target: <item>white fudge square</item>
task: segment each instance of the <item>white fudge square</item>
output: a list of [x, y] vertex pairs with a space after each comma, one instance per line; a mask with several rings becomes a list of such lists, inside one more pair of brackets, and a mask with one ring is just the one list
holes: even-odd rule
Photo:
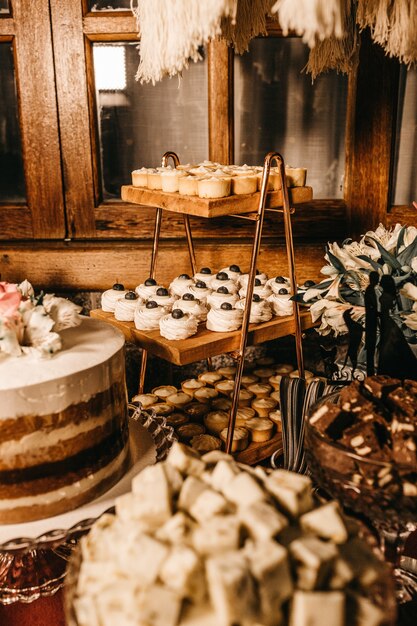
[[[161, 585], [153, 585], [140, 592], [138, 599], [138, 603], [136, 619], [132, 624], [137, 624], [149, 626], [174, 626], [178, 623], [178, 619], [181, 608], [181, 599], [176, 593]], [[118, 622], [114, 622], [111, 626], [119, 626]]]
[[238, 516], [244, 526], [248, 532], [252, 539], [259, 541], [265, 541], [274, 537], [289, 524], [288, 519], [271, 505], [264, 501], [260, 501], [246, 507], [242, 507], [238, 509]]
[[200, 479], [193, 476], [188, 476], [185, 480], [183, 484], [179, 495], [178, 504], [179, 509], [189, 512], [196, 501], [203, 492], [209, 489], [208, 485]]
[[345, 608], [345, 595], [341, 592], [313, 592], [295, 591], [291, 604], [289, 626], [322, 626], [326, 624], [333, 626], [345, 626], [345, 620], [344, 616]]
[[241, 524], [236, 515], [223, 515], [221, 516], [214, 516], [208, 520], [202, 523], [193, 531], [192, 538], [193, 545], [197, 552], [202, 555], [209, 555], [238, 549], [239, 545]]
[[345, 543], [348, 538], [348, 533], [340, 512], [337, 502], [330, 502], [301, 516], [300, 519], [300, 524], [303, 529], [308, 532], [314, 534], [323, 539], [331, 540], [338, 544]]
[[224, 494], [224, 490], [230, 482], [236, 475], [240, 473], [239, 469], [235, 463], [221, 459], [216, 465], [212, 471], [211, 476], [210, 483], [213, 488], [220, 492]]
[[324, 582], [329, 575], [334, 562], [338, 554], [337, 547], [333, 544], [327, 543], [313, 537], [306, 537], [295, 540], [290, 544], [289, 549], [295, 565], [297, 577], [297, 588], [309, 591], [319, 588]]
[[219, 514], [225, 513], [228, 508], [228, 502], [221, 494], [211, 489], [206, 489], [198, 496], [190, 508], [190, 513], [196, 520], [200, 522]]
[[159, 576], [161, 581], [174, 591], [182, 598], [189, 598], [197, 601], [201, 601], [204, 594], [204, 572], [201, 560], [191, 547], [184, 546], [174, 546], [163, 564]]
[[256, 502], [265, 500], [265, 492], [255, 479], [247, 473], [241, 472], [227, 483], [223, 491], [226, 498], [237, 505], [242, 507], [251, 505]]
[[264, 483], [265, 487], [273, 496], [283, 510], [295, 518], [307, 512], [313, 508], [313, 503], [311, 482], [308, 477], [284, 470], [274, 470], [266, 479]]
[[199, 476], [205, 469], [205, 464], [197, 453], [188, 446], [186, 446], [175, 441], [169, 452], [166, 462], [176, 468], [181, 474]]

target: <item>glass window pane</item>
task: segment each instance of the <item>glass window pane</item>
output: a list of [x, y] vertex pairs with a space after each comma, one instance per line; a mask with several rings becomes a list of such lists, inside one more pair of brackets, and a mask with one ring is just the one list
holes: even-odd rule
[[10, 13], [10, 9], [9, 0], [0, 0], [0, 15], [4, 14], [8, 14]]
[[205, 61], [191, 64], [189, 70], [184, 73], [182, 78], [165, 79], [155, 85], [137, 83], [135, 79], [138, 62], [137, 43], [107, 44], [93, 44], [96, 91], [100, 141], [100, 152], [102, 175], [102, 191], [104, 199], [120, 198], [120, 186], [131, 181], [131, 171], [136, 168], [160, 166], [163, 153], [169, 150], [176, 151], [183, 163], [202, 161], [208, 157], [207, 69]]
[[261, 38], [252, 40], [249, 52], [241, 56], [235, 55], [235, 161], [239, 164], [262, 164], [265, 155], [272, 150], [280, 152], [286, 164], [308, 168], [307, 183], [313, 187], [315, 198], [332, 198], [343, 197], [343, 181], [345, 161], [345, 135], [347, 78], [333, 72], [319, 77], [312, 85], [310, 76], [302, 72], [308, 58], [308, 48], [299, 39], [271, 38]]
[[0, 166], [0, 203], [24, 202], [25, 198], [25, 189], [21, 142], [18, 115], [16, 86], [14, 69], [13, 48], [12, 43], [4, 42], [0, 44]]
[[131, 0], [89, 0], [88, 7], [90, 11], [102, 11], [125, 10], [130, 10], [131, 4]]
[[406, 205], [410, 204], [417, 199], [417, 69], [407, 70], [402, 65], [402, 71], [400, 83], [398, 114], [397, 146], [394, 170], [394, 204], [399, 205]]

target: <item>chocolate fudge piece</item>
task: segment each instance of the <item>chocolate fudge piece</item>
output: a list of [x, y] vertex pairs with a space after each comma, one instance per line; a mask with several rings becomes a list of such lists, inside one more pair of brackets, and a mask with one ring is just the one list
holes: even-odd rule
[[417, 438], [415, 434], [411, 434], [406, 431], [396, 430], [398, 431], [392, 433], [392, 456], [394, 461], [399, 464], [413, 468], [417, 468]]
[[387, 402], [397, 413], [398, 411], [402, 414], [412, 417], [415, 415], [417, 407], [417, 401], [415, 396], [406, 389], [402, 387], [398, 387], [390, 392], [387, 396]]
[[341, 390], [340, 395], [340, 406], [345, 411], [351, 412], [354, 414], [365, 413], [373, 410], [373, 404], [368, 398], [363, 395], [363, 390], [361, 385], [357, 380], [355, 382]]
[[326, 404], [318, 408], [313, 414], [310, 419], [310, 423], [314, 425], [317, 430], [323, 434], [328, 436], [332, 439], [336, 440], [342, 437], [344, 430], [353, 424], [355, 419], [354, 415], [333, 404]]
[[374, 396], [379, 399], [384, 398], [392, 391], [397, 388], [401, 386], [401, 381], [398, 379], [394, 379], [384, 375], [375, 375], [377, 376], [366, 377], [363, 383], [364, 388], [370, 392]]
[[[388, 433], [380, 420], [376, 421], [359, 422], [344, 431], [343, 436], [339, 442], [346, 446], [359, 456], [372, 458], [381, 460], [385, 460], [389, 455], [389, 451], [385, 449], [385, 445], [388, 439]], [[385, 429], [385, 441], [383, 435]]]

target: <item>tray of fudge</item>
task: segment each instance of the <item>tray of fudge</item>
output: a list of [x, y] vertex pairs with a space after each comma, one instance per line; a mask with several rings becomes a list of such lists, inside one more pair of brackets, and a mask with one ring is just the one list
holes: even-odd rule
[[343, 515], [337, 501], [324, 502], [316, 500], [309, 477], [282, 470], [267, 470], [239, 464], [230, 456], [216, 450], [201, 455], [183, 444], [175, 443], [165, 461], [145, 469], [132, 480], [132, 491], [116, 500], [115, 514], [102, 516], [83, 539], [70, 561], [65, 590], [66, 622], [71, 626], [133, 626], [222, 625], [317, 626], [327, 623], [333, 626], [392, 626], [396, 613], [393, 585], [389, 569], [372, 546], [361, 535], [361, 525]]
[[[208, 218], [241, 213], [250, 213], [258, 209], [263, 169], [261, 166], [247, 166], [225, 165], [209, 161], [205, 161], [195, 165], [191, 164], [156, 168], [141, 168], [132, 172], [132, 185], [123, 186], [121, 192], [122, 200], [141, 205], [158, 207], [171, 211]], [[291, 205], [311, 201], [313, 195], [312, 188], [305, 186], [307, 169], [286, 166], [286, 179]], [[266, 203], [266, 208], [276, 208], [283, 206], [283, 198], [280, 175], [277, 167], [271, 167], [269, 176]]]

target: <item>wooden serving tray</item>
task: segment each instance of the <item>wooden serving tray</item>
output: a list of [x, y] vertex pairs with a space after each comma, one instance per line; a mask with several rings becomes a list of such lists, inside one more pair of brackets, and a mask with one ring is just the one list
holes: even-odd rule
[[[116, 320], [113, 314], [97, 309], [91, 311], [91, 316], [109, 323], [120, 329], [124, 334], [127, 340], [138, 344], [152, 354], [177, 365], [181, 366], [213, 356], [236, 350], [240, 347], [241, 330], [225, 333], [214, 332], [206, 329], [205, 324], [200, 324], [198, 332], [188, 339], [175, 341], [168, 340], [161, 336], [158, 331], [141, 331], [136, 329], [133, 322], [123, 322]], [[274, 317], [270, 321], [259, 324], [251, 324], [249, 328], [247, 345], [253, 345], [295, 333], [295, 324], [293, 315], [283, 317]], [[302, 331], [314, 326], [309, 310], [300, 314]]]
[[253, 442], [244, 450], [234, 455], [237, 461], [243, 463], [250, 465], [254, 465], [270, 457], [277, 449], [282, 448], [282, 432], [277, 432], [271, 439], [265, 442], [257, 443]]
[[[157, 207], [175, 212], [207, 218], [211, 218], [229, 215], [250, 213], [258, 210], [260, 192], [244, 195], [232, 195], [224, 198], [214, 199], [199, 198], [198, 196], [185, 196], [178, 193], [171, 193], [128, 185], [121, 187], [121, 196], [124, 201], [140, 205]], [[295, 187], [289, 189], [290, 205], [308, 202], [314, 197], [312, 187]], [[277, 208], [283, 205], [282, 190], [267, 193], [266, 208]]]

